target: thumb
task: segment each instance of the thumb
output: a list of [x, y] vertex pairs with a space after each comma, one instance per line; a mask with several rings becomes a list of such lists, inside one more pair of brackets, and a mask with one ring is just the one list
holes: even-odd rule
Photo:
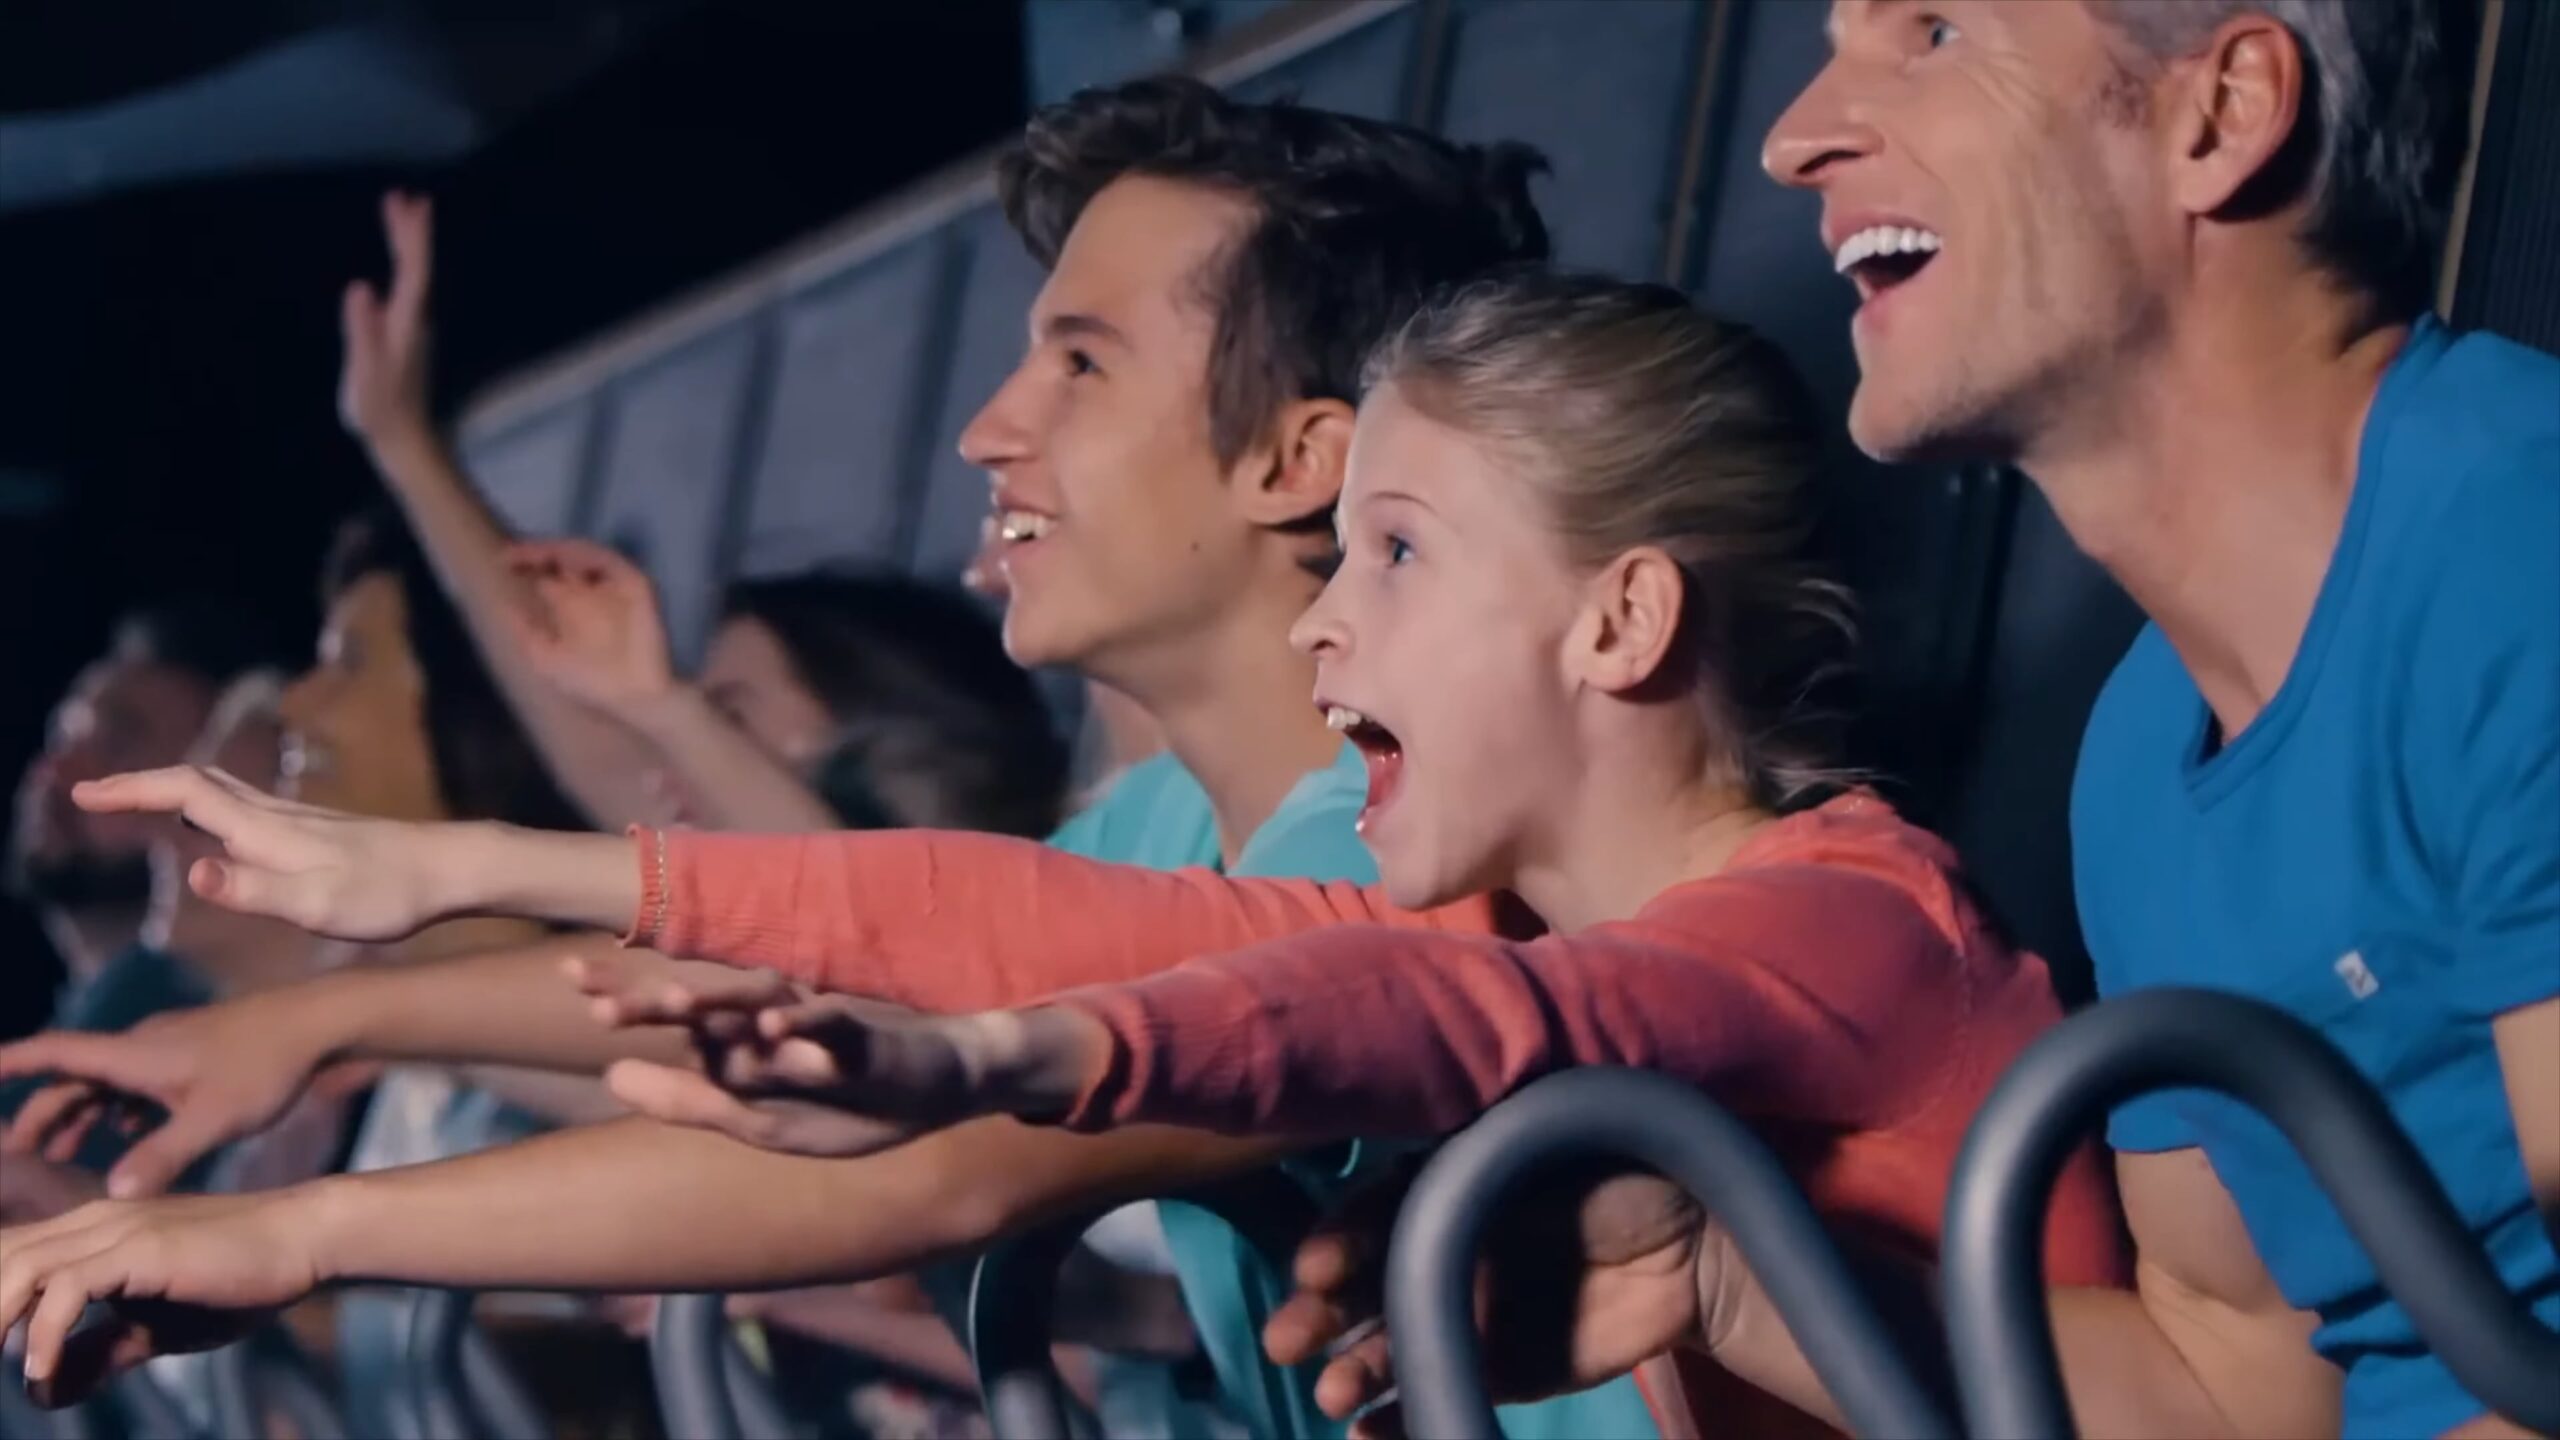
[[131, 1199], [160, 1194], [166, 1191], [193, 1165], [225, 1140], [218, 1126], [200, 1111], [180, 1110], [164, 1125], [137, 1142], [111, 1170], [106, 1185], [111, 1198]]
[[263, 869], [231, 860], [206, 857], [195, 862], [188, 874], [190, 887], [203, 899], [234, 911], [282, 919], [306, 929], [320, 929], [316, 921], [287, 913], [290, 899], [283, 878]]
[[350, 281], [342, 293], [342, 331], [350, 352], [370, 352], [380, 345], [382, 314], [378, 295], [368, 281]]

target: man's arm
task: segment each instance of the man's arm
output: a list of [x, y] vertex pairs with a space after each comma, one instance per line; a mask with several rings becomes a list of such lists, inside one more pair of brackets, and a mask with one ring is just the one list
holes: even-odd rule
[[[2139, 1251], [2135, 1289], [2061, 1288], [2051, 1292], [2055, 1334], [2077, 1426], [2083, 1434], [2262, 1438], [2269, 1440], [2338, 1433], [2341, 1374], [2309, 1347], [2317, 1317], [2290, 1307], [2257, 1256], [2235, 1205], [2199, 1148], [2153, 1153], [2119, 1152], [2116, 1171], [2127, 1220]], [[1719, 1263], [1701, 1267], [1700, 1323], [1708, 1352], [1735, 1375], [1836, 1426], [1845, 1422], [1765, 1295], [1728, 1247], [1718, 1247]], [[1896, 1266], [1888, 1292], [1922, 1294], [1929, 1281], [1917, 1266]]]

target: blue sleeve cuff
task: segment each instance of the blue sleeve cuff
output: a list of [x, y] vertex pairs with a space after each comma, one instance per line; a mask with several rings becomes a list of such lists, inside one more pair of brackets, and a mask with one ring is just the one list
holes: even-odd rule
[[2143, 1096], [2116, 1108], [2110, 1115], [2106, 1134], [2110, 1148], [2119, 1152], [2150, 1153], [2189, 1148], [2201, 1143], [2176, 1107], [2177, 1092], [2163, 1092]]
[[2480, 1019], [2491, 1019], [2512, 1010], [2560, 996], [2560, 919], [2465, 946], [2445, 979], [2449, 1002], [2457, 1012]]

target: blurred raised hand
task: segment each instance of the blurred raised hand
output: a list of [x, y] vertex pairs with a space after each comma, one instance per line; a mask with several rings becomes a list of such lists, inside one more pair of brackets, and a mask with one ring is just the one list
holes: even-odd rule
[[382, 220], [393, 268], [385, 292], [362, 280], [349, 282], [342, 299], [341, 325], [344, 350], [338, 400], [342, 423], [367, 447], [377, 451], [433, 441], [429, 396], [430, 344], [427, 310], [433, 263], [433, 203], [421, 196], [392, 191], [381, 199]]
[[565, 539], [512, 545], [506, 562], [530, 603], [515, 611], [515, 638], [538, 675], [561, 691], [597, 709], [619, 713], [666, 700], [677, 688], [662, 609], [652, 581], [637, 565], [608, 547], [585, 540]]

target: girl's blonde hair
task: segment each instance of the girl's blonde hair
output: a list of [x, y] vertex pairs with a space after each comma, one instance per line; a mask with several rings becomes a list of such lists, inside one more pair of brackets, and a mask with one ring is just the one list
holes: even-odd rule
[[1405, 403], [1476, 440], [1538, 495], [1576, 563], [1596, 569], [1633, 547], [1655, 546], [1678, 564], [1686, 583], [1680, 650], [1710, 723], [1727, 744], [1740, 781], [1762, 805], [1795, 809], [1859, 778], [1834, 762], [1833, 722], [1816, 700], [1847, 667], [1855, 642], [1851, 596], [1810, 558], [1818, 445], [1809, 395], [1778, 349], [1743, 326], [1715, 319], [1670, 288], [1546, 270], [1518, 270], [1475, 280], [1427, 305], [1372, 355], [1368, 385], [1393, 384]]

